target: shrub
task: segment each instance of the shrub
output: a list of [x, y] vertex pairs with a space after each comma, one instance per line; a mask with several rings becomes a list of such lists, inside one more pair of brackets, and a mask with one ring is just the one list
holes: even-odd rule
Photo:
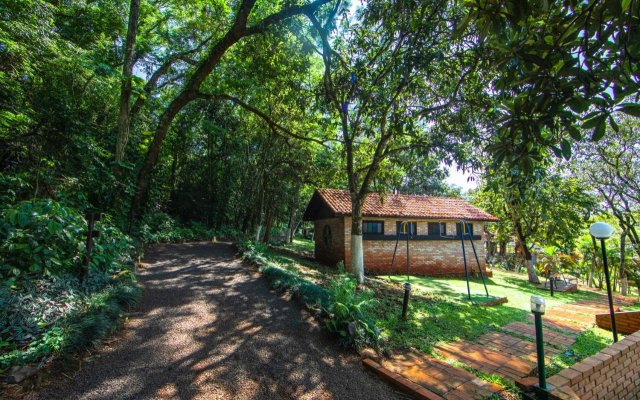
[[191, 222], [189, 226], [184, 226], [169, 215], [162, 212], [155, 212], [145, 216], [142, 223], [139, 228], [138, 235], [143, 242], [148, 244], [157, 243], [170, 243], [200, 240], [209, 240], [217, 234], [213, 230], [206, 227], [203, 223], [196, 221]]
[[338, 276], [331, 281], [328, 291], [329, 297], [329, 306], [326, 310], [328, 316], [325, 322], [326, 326], [330, 332], [337, 333], [344, 342], [359, 347], [364, 345], [377, 346], [380, 334], [374, 323], [367, 315], [366, 310], [374, 306], [375, 302], [372, 291], [357, 291], [357, 285], [356, 280], [344, 274]]
[[90, 262], [86, 275], [82, 265], [85, 253], [87, 222], [79, 210], [52, 200], [38, 200], [19, 203], [8, 207], [0, 212], [0, 369], [16, 364], [48, 359], [58, 354], [81, 348], [80, 343], [90, 344], [115, 329], [123, 311], [138, 294], [133, 273], [133, 247], [131, 239], [115, 227], [108, 214], [94, 226], [101, 234], [95, 238]]
[[[84, 258], [87, 223], [80, 211], [50, 199], [48, 200], [26, 201], [0, 211], [0, 278], [6, 278], [9, 286], [13, 285], [17, 278], [24, 280], [30, 277], [70, 274], [78, 275]], [[94, 245], [91, 256], [91, 266], [101, 271], [116, 273], [125, 265], [132, 264], [133, 245], [131, 239], [112, 224], [110, 216], [105, 215], [102, 221], [98, 221], [94, 228], [101, 233], [94, 240]]]
[[354, 279], [345, 274], [340, 274], [331, 281], [328, 290], [298, 276], [295, 272], [283, 269], [273, 262], [268, 260], [265, 254], [266, 246], [260, 243], [256, 244], [250, 241], [245, 241], [237, 244], [239, 248], [243, 253], [243, 258], [258, 265], [262, 274], [267, 280], [272, 288], [280, 290], [286, 290], [298, 296], [307, 307], [318, 311], [317, 316], [323, 318], [326, 328], [331, 332], [338, 334], [343, 344], [358, 347], [367, 345], [372, 346], [377, 346], [380, 333], [366, 312], [376, 305], [371, 291], [356, 291], [357, 285]]
[[0, 341], [4, 346], [0, 346], [10, 350], [0, 354], [0, 372], [10, 366], [39, 361], [42, 363], [62, 354], [71, 354], [89, 348], [114, 331], [122, 319], [124, 311], [135, 304], [140, 294], [140, 289], [132, 283], [122, 283], [108, 288], [87, 298], [82, 307], [75, 310], [59, 320], [57, 324], [39, 336], [25, 347], [17, 349], [6, 342]]
[[0, 274], [5, 277], [10, 276], [18, 277], [22, 275], [55, 274], [66, 272], [76, 272], [81, 263], [85, 248], [84, 239], [84, 233], [87, 228], [87, 223], [77, 210], [62, 205], [52, 200], [24, 201], [12, 207], [4, 209], [0, 214]]

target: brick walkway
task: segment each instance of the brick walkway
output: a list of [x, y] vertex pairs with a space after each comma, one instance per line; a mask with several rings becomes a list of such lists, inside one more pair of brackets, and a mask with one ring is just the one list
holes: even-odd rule
[[[503, 353], [508, 354], [522, 358], [534, 364], [537, 362], [536, 349], [536, 345], [531, 341], [512, 336], [501, 332], [489, 332], [479, 337], [478, 342], [484, 345]], [[560, 352], [558, 348], [550, 346], [544, 349], [547, 361], [554, 355]]]
[[[549, 345], [562, 348], [566, 348], [572, 345], [575, 341], [575, 336], [573, 335], [560, 333], [543, 327], [543, 334], [544, 342]], [[536, 336], [535, 331], [535, 327], [533, 323], [514, 322], [502, 327], [503, 331], [526, 337], [535, 340]]]
[[524, 376], [529, 376], [535, 367], [535, 364], [519, 357], [491, 349], [483, 344], [473, 343], [462, 340], [454, 343], [439, 345], [435, 349], [438, 353], [449, 359], [454, 359], [461, 362], [474, 369], [489, 375], [496, 374], [514, 380]]
[[481, 380], [474, 375], [462, 369], [427, 355], [411, 352], [382, 362], [382, 366], [391, 371], [398, 374], [438, 395], [442, 398], [449, 400], [456, 400], [483, 399], [503, 389], [498, 385]]
[[[433, 351], [448, 360], [454, 360], [482, 373], [490, 375], [494, 374], [510, 380], [526, 377], [535, 374], [537, 360], [533, 316], [529, 316], [526, 322], [514, 322], [502, 327], [500, 331], [489, 332], [477, 338], [475, 342], [461, 340], [436, 346]], [[386, 370], [388, 375], [394, 375], [399, 379], [406, 381], [406, 386], [414, 386], [422, 391], [413, 395], [423, 399], [471, 400], [476, 399], [483, 399], [501, 390], [500, 386], [483, 381], [465, 370], [454, 366], [444, 361], [423, 354], [410, 353], [381, 362], [380, 370]], [[605, 295], [597, 298], [565, 304], [560, 308], [549, 308], [543, 319], [544, 328], [545, 354], [548, 363], [551, 357], [565, 350], [575, 343], [577, 334], [595, 325], [595, 314], [608, 312], [608, 301]], [[616, 307], [635, 304], [636, 300], [615, 296]]]

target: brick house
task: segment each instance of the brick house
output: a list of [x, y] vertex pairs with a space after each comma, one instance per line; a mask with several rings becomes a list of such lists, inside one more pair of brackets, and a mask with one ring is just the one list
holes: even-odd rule
[[[362, 209], [363, 219], [363, 247], [365, 272], [371, 274], [402, 273], [406, 272], [406, 236], [405, 231], [409, 233], [410, 273], [418, 275], [460, 276], [465, 274], [460, 236], [463, 228], [461, 219], [470, 224], [482, 269], [486, 271], [484, 244], [482, 240], [485, 222], [498, 221], [495, 217], [459, 198], [393, 194], [381, 196], [374, 192], [367, 196]], [[329, 265], [334, 265], [340, 261], [345, 261], [345, 265], [349, 265], [351, 240], [351, 199], [348, 191], [333, 189], [316, 189], [302, 217], [306, 221], [314, 221], [315, 255], [316, 259]], [[465, 239], [465, 246], [468, 265], [478, 271], [469, 241]], [[399, 230], [400, 238], [392, 272], [390, 268]]]

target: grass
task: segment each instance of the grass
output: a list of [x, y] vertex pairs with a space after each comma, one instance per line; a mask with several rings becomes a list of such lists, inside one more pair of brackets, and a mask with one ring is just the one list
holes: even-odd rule
[[293, 239], [292, 243], [283, 245], [282, 247], [286, 248], [293, 251], [303, 254], [313, 254], [315, 249], [314, 241], [307, 239]]
[[[547, 303], [547, 308], [558, 307], [565, 303], [577, 301], [583, 299], [590, 299], [597, 298], [599, 294], [588, 291], [580, 291], [576, 293], [556, 292], [554, 297], [550, 297], [549, 292], [538, 288], [528, 282], [526, 275], [498, 270], [493, 270], [493, 277], [486, 279], [489, 294], [493, 297], [507, 297], [509, 306], [524, 310], [528, 312], [530, 308], [529, 302], [532, 295], [544, 296]], [[445, 278], [421, 277], [411, 276], [410, 280], [413, 286], [425, 293], [443, 295], [459, 301], [467, 301], [467, 292], [466, 281], [465, 277]], [[473, 301], [479, 302], [485, 299], [485, 291], [480, 278], [474, 278], [469, 281]], [[400, 283], [406, 281], [406, 276], [392, 276], [390, 277], [379, 277], [394, 283]]]
[[0, 355], [0, 373], [14, 365], [37, 362], [43, 363], [56, 357], [71, 355], [80, 351], [90, 348], [115, 331], [123, 319], [125, 311], [134, 305], [140, 296], [140, 289], [132, 282], [124, 282], [96, 293], [87, 300], [85, 308], [66, 317], [57, 325], [45, 332], [38, 338], [30, 343], [27, 347], [10, 351]]
[[[436, 356], [432, 347], [441, 342], [452, 342], [460, 339], [475, 341], [484, 333], [495, 331], [512, 322], [526, 320], [530, 312], [530, 296], [541, 295], [547, 300], [547, 309], [560, 308], [567, 303], [597, 298], [602, 294], [595, 292], [582, 290], [575, 293], [556, 292], [553, 298], [548, 291], [540, 289], [528, 282], [526, 274], [494, 270], [493, 277], [486, 280], [490, 298], [508, 297], [508, 304], [492, 307], [483, 307], [476, 304], [487, 300], [481, 278], [474, 278], [470, 280], [471, 302], [467, 297], [466, 278], [409, 277], [413, 287], [407, 321], [401, 320], [402, 298], [401, 284], [406, 281], [406, 276], [379, 276], [370, 280], [376, 291], [376, 305], [368, 311], [382, 335], [381, 349], [388, 351], [402, 350], [412, 348]], [[290, 245], [282, 246], [289, 251], [283, 252], [276, 248], [269, 248], [264, 253], [265, 257], [285, 268], [322, 286], [326, 285], [337, 272], [336, 268], [331, 268], [302, 257], [297, 257], [290, 252], [305, 253], [299, 249], [312, 249], [312, 241], [299, 240]], [[597, 328], [592, 328], [579, 333], [575, 343], [565, 351], [552, 357], [546, 375], [550, 376], [598, 352], [612, 343], [610, 332]], [[492, 381], [515, 391], [510, 382], [499, 377], [486, 375], [462, 365], [458, 365], [485, 380]], [[626, 309], [638, 309], [639, 303]]]
[[568, 349], [564, 352], [556, 355], [552, 357], [551, 361], [546, 370], [546, 376], [550, 377], [576, 363], [584, 359], [597, 353], [613, 343], [611, 332], [600, 329], [596, 327], [582, 332], [578, 336], [575, 343]]

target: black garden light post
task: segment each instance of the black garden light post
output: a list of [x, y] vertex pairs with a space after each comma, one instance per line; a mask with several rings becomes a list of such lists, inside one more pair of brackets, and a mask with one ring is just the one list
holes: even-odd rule
[[610, 238], [613, 232], [613, 228], [605, 222], [596, 222], [590, 226], [589, 230], [591, 235], [596, 239], [600, 239], [603, 259], [603, 267], [605, 275], [605, 279], [607, 290], [612, 329], [614, 342], [618, 341], [613, 299], [610, 281], [610, 277], [607, 260], [605, 241], [606, 239]]
[[539, 382], [539, 388], [543, 390], [547, 390], [546, 380], [546, 376], [544, 356], [543, 329], [542, 322], [542, 315], [545, 313], [546, 305], [545, 301], [543, 297], [533, 295], [530, 300], [531, 311], [534, 315], [536, 338], [537, 358]]

